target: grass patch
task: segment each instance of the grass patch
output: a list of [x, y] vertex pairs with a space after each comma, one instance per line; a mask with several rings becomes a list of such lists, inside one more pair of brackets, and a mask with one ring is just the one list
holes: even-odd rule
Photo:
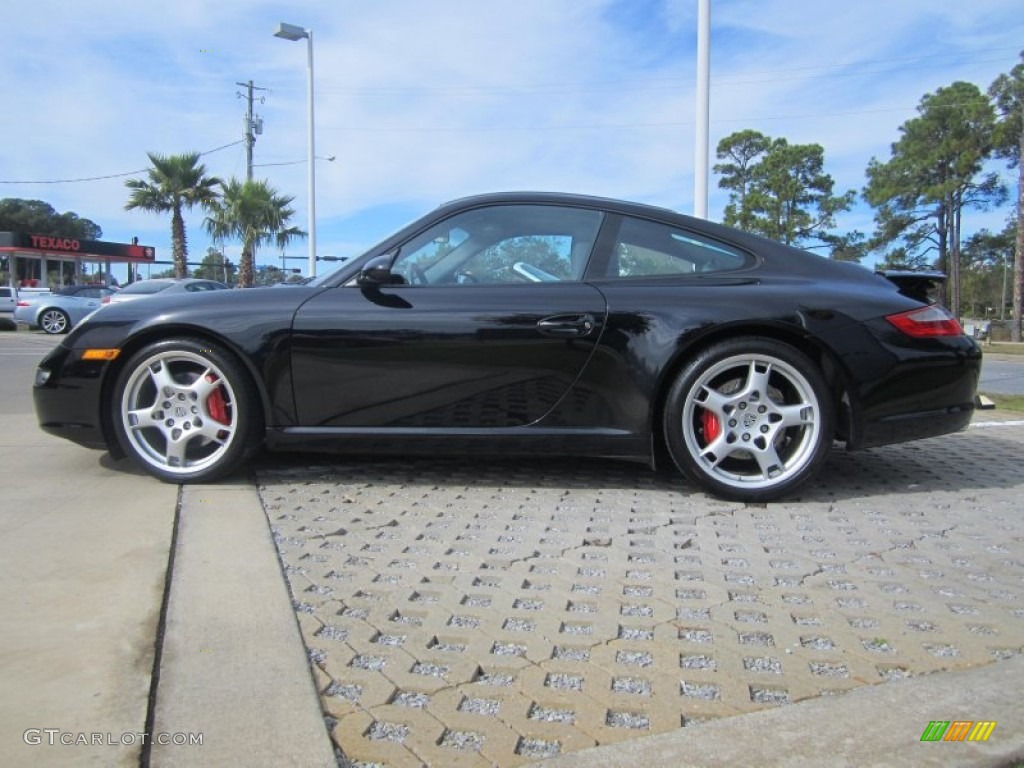
[[996, 404], [996, 409], [1023, 412], [1024, 412], [1024, 395], [1011, 395], [983, 393]]
[[1002, 354], [1024, 356], [1024, 343], [1002, 342], [994, 342], [990, 344], [986, 342], [982, 342], [982, 348], [985, 353]]

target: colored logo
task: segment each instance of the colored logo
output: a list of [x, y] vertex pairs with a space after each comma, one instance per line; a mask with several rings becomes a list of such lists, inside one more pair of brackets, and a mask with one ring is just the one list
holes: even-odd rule
[[997, 721], [930, 721], [919, 740], [932, 742], [937, 741], [987, 741], [997, 724]]

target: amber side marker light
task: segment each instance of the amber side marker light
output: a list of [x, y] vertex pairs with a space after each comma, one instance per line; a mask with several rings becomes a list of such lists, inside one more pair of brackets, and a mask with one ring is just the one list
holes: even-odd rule
[[110, 361], [115, 359], [119, 356], [120, 350], [118, 349], [88, 349], [83, 352], [82, 357], [83, 360], [101, 360]]

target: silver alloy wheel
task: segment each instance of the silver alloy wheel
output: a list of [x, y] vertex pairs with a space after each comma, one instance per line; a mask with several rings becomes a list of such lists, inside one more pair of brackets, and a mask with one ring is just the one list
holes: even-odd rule
[[120, 407], [120, 416], [124, 432], [134, 451], [143, 461], [170, 475], [192, 475], [217, 463], [228, 451], [239, 432], [239, 417], [234, 389], [224, 372], [209, 360], [190, 351], [174, 350], [158, 352], [142, 361], [132, 372], [125, 385]]
[[687, 392], [682, 413], [682, 434], [687, 449], [699, 469], [710, 477], [732, 488], [756, 490], [778, 486], [800, 473], [813, 458], [821, 438], [821, 406], [813, 388], [805, 376], [794, 366], [774, 356], [763, 354], [739, 354], [724, 359], [704, 370]]
[[60, 334], [65, 333], [68, 329], [69, 323], [69, 319], [66, 313], [58, 309], [47, 309], [40, 315], [39, 324], [44, 331], [49, 334]]

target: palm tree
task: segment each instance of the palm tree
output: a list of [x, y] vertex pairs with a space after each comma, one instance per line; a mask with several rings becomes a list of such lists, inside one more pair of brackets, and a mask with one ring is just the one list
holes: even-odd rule
[[207, 171], [205, 165], [199, 163], [200, 153], [196, 152], [177, 155], [163, 155], [147, 152], [152, 166], [147, 172], [149, 179], [129, 179], [124, 183], [132, 192], [125, 206], [125, 210], [140, 209], [151, 212], [172, 212], [171, 231], [175, 277], [187, 277], [187, 246], [185, 226], [182, 214], [183, 208], [191, 210], [197, 204], [208, 209], [217, 199], [216, 187], [222, 184], [219, 178], [206, 175]]
[[282, 250], [294, 237], [304, 237], [306, 233], [288, 223], [295, 212], [290, 206], [295, 197], [281, 195], [265, 180], [243, 182], [233, 178], [222, 186], [222, 195], [220, 201], [215, 201], [205, 222], [206, 231], [216, 239], [222, 241], [229, 238], [241, 241], [242, 251], [238, 273], [238, 286], [243, 288], [252, 287], [254, 280], [254, 262], [257, 249], [262, 245], [273, 243]]

